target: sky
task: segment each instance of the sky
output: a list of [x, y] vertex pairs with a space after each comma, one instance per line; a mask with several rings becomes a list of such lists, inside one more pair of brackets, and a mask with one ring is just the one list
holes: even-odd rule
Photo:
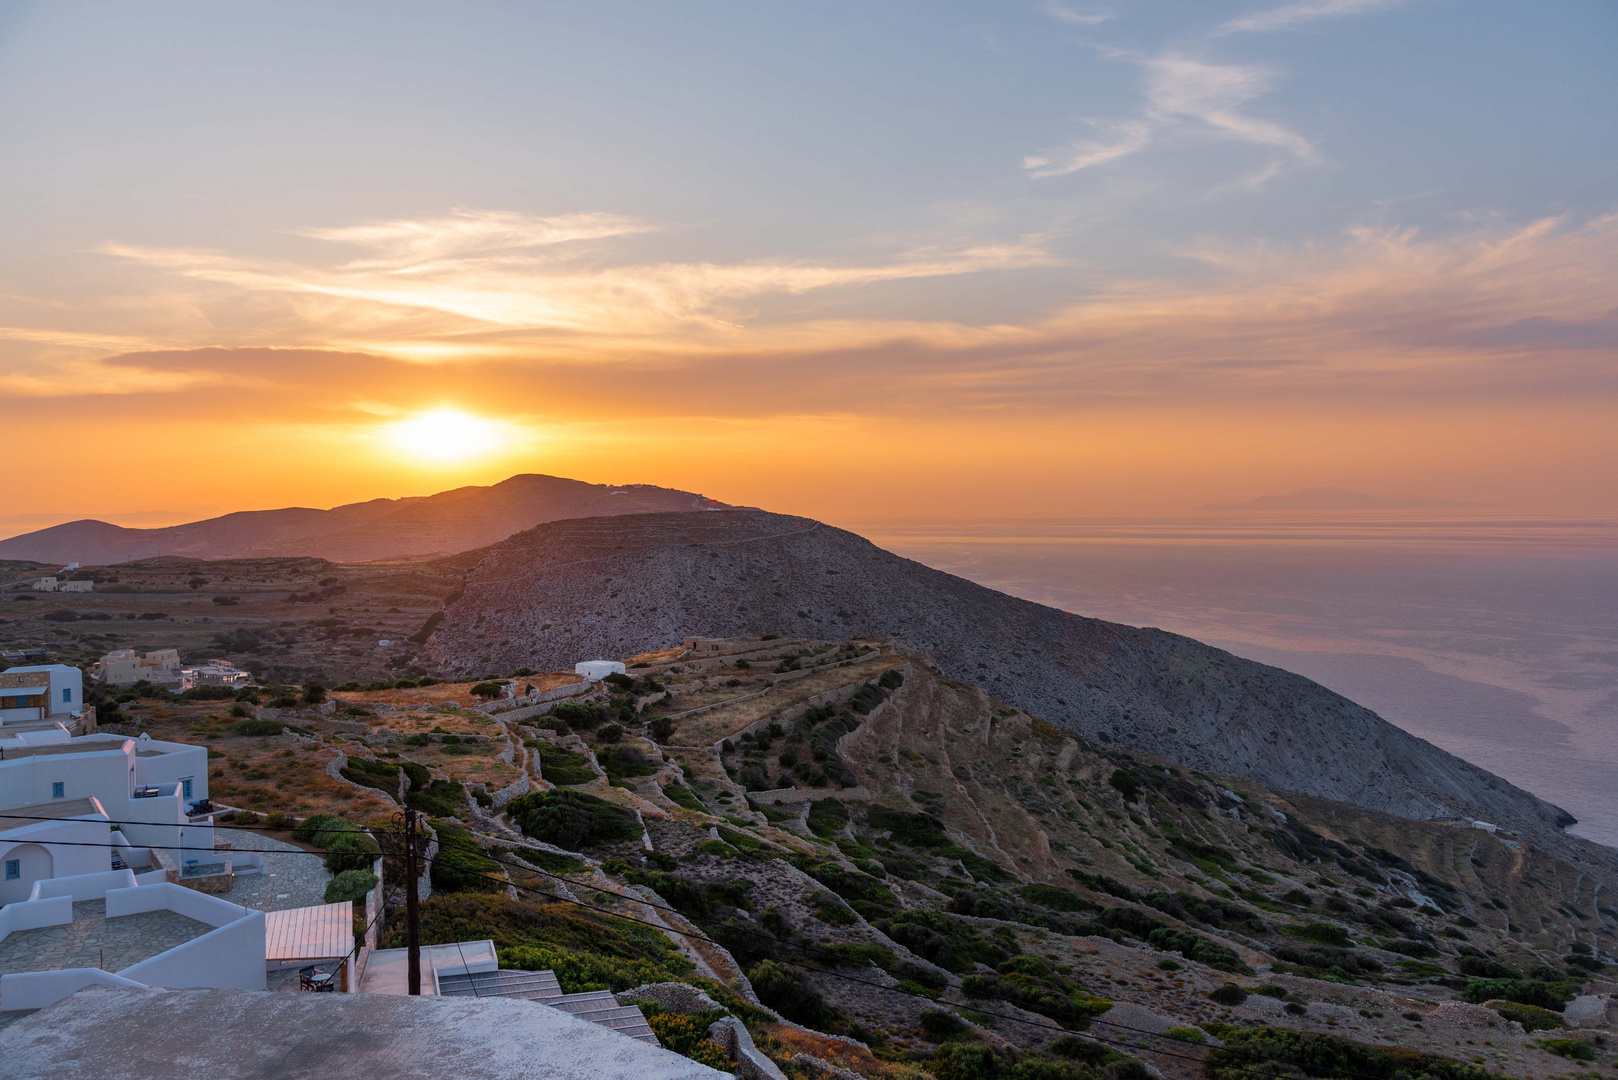
[[1618, 9], [1600, 0], [1531, 4], [1462, 0], [822, 3], [58, 3], [0, 5], [0, 535], [80, 516], [154, 525], [230, 510], [420, 494], [527, 472], [668, 486], [825, 519], [1175, 515], [1201, 504], [1318, 486], [1499, 504], [1518, 514], [1601, 515], [1618, 511]]

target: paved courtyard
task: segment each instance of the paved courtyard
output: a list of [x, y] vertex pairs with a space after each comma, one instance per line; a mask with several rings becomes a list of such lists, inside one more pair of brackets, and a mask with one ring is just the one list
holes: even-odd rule
[[147, 912], [107, 919], [104, 900], [74, 902], [72, 924], [12, 932], [0, 944], [0, 974], [75, 968], [99, 968], [116, 972], [211, 931], [210, 925], [170, 911]]
[[261, 832], [215, 827], [215, 842], [229, 842], [237, 848], [251, 851], [271, 849], [276, 853], [264, 854], [265, 873], [238, 876], [229, 892], [218, 894], [227, 901], [263, 911], [281, 910], [323, 904], [325, 889], [332, 876], [324, 867], [322, 856], [310, 853], [292, 844], [270, 838]]

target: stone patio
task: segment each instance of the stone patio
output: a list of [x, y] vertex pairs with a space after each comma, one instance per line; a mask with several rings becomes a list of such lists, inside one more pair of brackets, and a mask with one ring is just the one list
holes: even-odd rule
[[74, 902], [72, 924], [13, 932], [0, 942], [0, 974], [78, 968], [98, 968], [116, 972], [212, 931], [212, 926], [171, 911], [147, 912], [107, 919], [104, 900]]
[[244, 850], [273, 851], [263, 855], [265, 873], [238, 875], [230, 890], [219, 894], [221, 899], [258, 910], [271, 911], [324, 904], [324, 891], [332, 876], [324, 867], [322, 858], [292, 844], [277, 840], [255, 831], [215, 827], [215, 841], [232, 843]]

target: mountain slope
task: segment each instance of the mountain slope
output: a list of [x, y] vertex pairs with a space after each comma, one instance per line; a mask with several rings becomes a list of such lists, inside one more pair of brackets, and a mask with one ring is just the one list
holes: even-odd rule
[[683, 635], [738, 636], [771, 632], [802, 637], [900, 636], [922, 650], [947, 674], [1094, 740], [1127, 746], [1194, 768], [1252, 777], [1279, 788], [1415, 819], [1469, 817], [1507, 822], [1549, 837], [1570, 818], [1545, 802], [1387, 723], [1370, 711], [1298, 675], [1246, 660], [1179, 635], [1082, 618], [1012, 597], [898, 557], [853, 534], [805, 519], [749, 510], [556, 521], [512, 537], [484, 553], [429, 645], [440, 668], [467, 675], [522, 665], [553, 669], [590, 656], [621, 656], [678, 642]]
[[464, 487], [424, 497], [373, 500], [324, 510], [297, 508], [241, 512], [166, 528], [132, 529], [93, 520], [71, 522], [0, 541], [0, 558], [107, 565], [166, 555], [208, 559], [303, 556], [349, 561], [459, 552], [495, 543], [518, 531], [558, 518], [683, 511], [716, 504], [693, 493], [642, 485], [597, 485], [545, 475], [522, 474], [488, 487]]

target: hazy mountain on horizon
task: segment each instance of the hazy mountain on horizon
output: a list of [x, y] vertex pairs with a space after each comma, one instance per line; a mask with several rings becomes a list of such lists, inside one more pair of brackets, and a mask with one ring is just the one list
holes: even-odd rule
[[1286, 494], [1261, 496], [1245, 502], [1219, 502], [1204, 504], [1194, 508], [1199, 511], [1263, 511], [1270, 510], [1293, 511], [1371, 511], [1384, 510], [1475, 509], [1496, 507], [1501, 504], [1451, 501], [1422, 497], [1377, 496], [1329, 486], [1300, 489]]
[[345, 562], [437, 554], [452, 554], [495, 543], [511, 535], [551, 520], [721, 508], [724, 504], [695, 493], [646, 485], [604, 485], [537, 474], [519, 474], [491, 486], [466, 486], [428, 496], [370, 500], [324, 510], [298, 507], [243, 512], [162, 528], [129, 528], [91, 519], [64, 523], [0, 541], [0, 558], [64, 564], [108, 565], [161, 556], [180, 556], [205, 559], [306, 556]]

